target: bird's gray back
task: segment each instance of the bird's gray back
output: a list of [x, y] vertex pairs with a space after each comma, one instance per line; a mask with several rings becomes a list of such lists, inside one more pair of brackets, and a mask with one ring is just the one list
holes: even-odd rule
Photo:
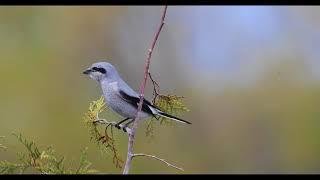
[[[134, 106], [131, 105], [122, 98], [120, 92], [121, 91], [131, 96], [139, 98], [139, 97], [138, 93], [133, 90], [128, 84], [124, 82], [120, 76], [118, 74], [118, 76], [101, 81], [101, 85], [102, 89], [106, 102], [107, 105], [114, 111], [120, 115], [126, 118], [128, 117], [130, 118], [134, 118], [136, 114], [137, 110]], [[146, 114], [145, 114], [141, 116], [147, 117], [150, 115]]]

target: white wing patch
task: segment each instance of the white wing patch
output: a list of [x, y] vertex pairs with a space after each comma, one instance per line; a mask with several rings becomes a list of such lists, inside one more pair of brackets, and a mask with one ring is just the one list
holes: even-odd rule
[[148, 106], [152, 112], [154, 114], [158, 114], [158, 111], [160, 111], [150, 106]]

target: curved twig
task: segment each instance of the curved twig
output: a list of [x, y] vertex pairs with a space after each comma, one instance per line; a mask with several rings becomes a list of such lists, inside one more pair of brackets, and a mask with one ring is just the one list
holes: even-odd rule
[[132, 158], [135, 157], [140, 156], [144, 156], [148, 157], [153, 158], [162, 162], [166, 164], [167, 166], [172, 167], [181, 171], [184, 171], [183, 168], [178, 167], [170, 163], [165, 160], [160, 158], [153, 155], [144, 154], [142, 153], [137, 153], [139, 154], [134, 154], [133, 153]]
[[152, 82], [153, 86], [153, 99], [152, 101], [154, 105], [155, 103], [157, 98], [160, 94], [159, 90], [160, 92], [160, 87], [158, 83], [153, 79], [151, 74], [149, 71], [148, 75], [149, 73], [149, 77]]

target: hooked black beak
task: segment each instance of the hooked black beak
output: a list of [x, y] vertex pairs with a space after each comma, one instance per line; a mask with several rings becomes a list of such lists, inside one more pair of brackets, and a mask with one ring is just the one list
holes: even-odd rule
[[90, 69], [88, 69], [84, 71], [83, 74], [87, 74], [86, 75], [91, 73], [93, 71]]

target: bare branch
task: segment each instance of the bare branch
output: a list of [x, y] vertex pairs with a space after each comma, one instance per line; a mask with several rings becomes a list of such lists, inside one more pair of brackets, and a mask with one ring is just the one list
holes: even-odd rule
[[132, 128], [130, 133], [127, 134], [129, 134], [128, 147], [127, 157], [125, 165], [123, 172], [123, 174], [128, 174], [131, 166], [131, 163], [133, 155], [133, 147], [136, 130], [138, 126], [138, 120], [140, 119], [139, 115], [142, 108], [143, 101], [144, 97], [144, 93], [147, 80], [149, 73], [149, 69], [152, 53], [160, 33], [165, 22], [165, 18], [167, 9], [167, 6], [165, 6], [161, 20], [161, 23], [155, 36], [150, 49], [148, 51], [148, 55], [146, 60], [144, 74], [144, 78], [141, 84], [140, 89], [140, 100], [137, 111], [135, 120], [134, 120]]
[[143, 154], [144, 153], [140, 153], [136, 154], [133, 154], [132, 158], [135, 157], [140, 156], [144, 156], [148, 157], [153, 158], [162, 162], [166, 164], [167, 166], [172, 167], [181, 171], [184, 171], [183, 168], [178, 167], [170, 163], [165, 160], [160, 158], [153, 155]]

